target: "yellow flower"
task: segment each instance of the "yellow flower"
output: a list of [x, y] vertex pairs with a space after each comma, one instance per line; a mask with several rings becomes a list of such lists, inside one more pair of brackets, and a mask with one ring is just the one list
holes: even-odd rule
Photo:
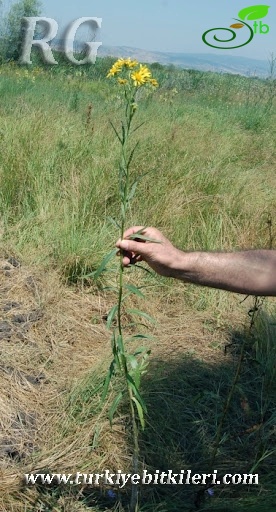
[[124, 59], [125, 58], [120, 58], [114, 63], [109, 72], [107, 76], [109, 79], [109, 77], [113, 77], [117, 74], [121, 72], [124, 67], [129, 68], [127, 69], [132, 69], [138, 65], [138, 62], [135, 60], [131, 60], [130, 58]]
[[134, 71], [131, 75], [131, 77], [136, 87], [139, 87], [147, 82], [151, 79], [151, 73], [147, 66], [144, 66], [140, 64], [140, 69], [136, 71]]
[[120, 72], [121, 72], [123, 65], [121, 61], [124, 59], [120, 59], [114, 63], [109, 72], [107, 76], [109, 78], [114, 76]]
[[121, 85], [125, 85], [129, 82], [127, 81], [129, 80], [125, 79], [118, 78], [118, 83]]
[[135, 60], [131, 60], [130, 57], [128, 58], [123, 60], [123, 65], [130, 69], [132, 69], [138, 65], [138, 62]]
[[156, 79], [150, 79], [149, 82], [150, 82], [152, 86], [157, 87], [158, 87], [159, 84], [158, 83]]

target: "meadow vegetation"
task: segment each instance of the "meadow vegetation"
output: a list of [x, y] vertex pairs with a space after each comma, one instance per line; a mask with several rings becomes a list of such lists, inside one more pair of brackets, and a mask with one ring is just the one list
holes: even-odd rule
[[[112, 357], [106, 319], [115, 295], [107, 288], [116, 285], [118, 261], [111, 261], [108, 270], [95, 282], [93, 275], [106, 253], [113, 249], [120, 232], [111, 220], [121, 214], [116, 174], [121, 152], [109, 122], [119, 125], [124, 101], [119, 87], [105, 79], [114, 59], [97, 59], [95, 65], [78, 67], [63, 63], [58, 66], [48, 67], [39, 63], [29, 68], [10, 63], [0, 67], [0, 148], [1, 350], [0, 382], [3, 391], [0, 406], [2, 412], [0, 443], [0, 509], [6, 512], [127, 511], [129, 489], [117, 492], [115, 501], [109, 498], [106, 489], [54, 486], [25, 487], [21, 482], [23, 474], [32, 472], [67, 473], [130, 469], [132, 453], [130, 426], [124, 401], [111, 429], [108, 420], [108, 409], [118, 390], [119, 383], [113, 382], [106, 404], [101, 404], [101, 385]], [[276, 414], [275, 405], [276, 342], [275, 298], [264, 299], [258, 312], [254, 311], [254, 299], [221, 291], [202, 288], [151, 275], [136, 268], [129, 270], [131, 282], [145, 288], [146, 302], [136, 296], [130, 299], [130, 306], [141, 307], [158, 321], [149, 331], [155, 338], [143, 342], [152, 352], [148, 371], [142, 382], [141, 392], [147, 405], [146, 427], [140, 442], [140, 465], [149, 471], [190, 469], [196, 473], [209, 472], [210, 464], [221, 473], [259, 473], [260, 486], [218, 486], [213, 497], [195, 486], [145, 486], [140, 495], [140, 510], [161, 512], [187, 510], [211, 510], [215, 512], [272, 511], [276, 506], [275, 472], [276, 468]], [[131, 165], [131, 174], [140, 181], [128, 215], [128, 224], [158, 227], [177, 247], [189, 250], [231, 250], [275, 247], [276, 81], [272, 73], [268, 79], [176, 69], [154, 63], [150, 67], [159, 84], [158, 90], [142, 89], [138, 93], [139, 123], [146, 122], [133, 136], [133, 142], [140, 141]], [[241, 368], [217, 443], [217, 432], [242, 351]], [[27, 317], [20, 322], [14, 322], [14, 308]], [[6, 310], [12, 302], [19, 304]]]

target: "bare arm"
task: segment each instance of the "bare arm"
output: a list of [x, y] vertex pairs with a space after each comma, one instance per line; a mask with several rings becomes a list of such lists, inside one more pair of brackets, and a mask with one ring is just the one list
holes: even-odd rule
[[144, 232], [145, 236], [159, 240], [162, 243], [146, 242], [127, 239], [143, 226], [135, 226], [126, 231], [124, 235], [124, 240], [119, 240], [116, 245], [125, 252], [123, 260], [124, 265], [144, 260], [157, 272], [162, 275], [182, 280], [191, 283], [230, 291], [245, 294], [267, 296], [276, 296], [276, 250], [252, 250], [226, 253], [212, 252], [185, 252], [176, 248], [156, 228], [145, 228]]

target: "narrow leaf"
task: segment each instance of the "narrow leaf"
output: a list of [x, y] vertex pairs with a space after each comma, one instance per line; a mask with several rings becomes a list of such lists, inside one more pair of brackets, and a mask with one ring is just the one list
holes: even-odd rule
[[120, 352], [124, 353], [124, 349], [123, 340], [121, 335], [118, 335], [116, 341], [118, 348], [120, 351]]
[[135, 397], [132, 397], [133, 402], [135, 403], [139, 418], [142, 429], [144, 430], [145, 426], [144, 413], [140, 403], [138, 401]]
[[127, 358], [127, 360], [132, 368], [133, 369], [137, 369], [138, 365], [138, 362], [135, 356], [133, 355], [128, 355]]
[[135, 181], [132, 186], [127, 198], [128, 201], [131, 201], [133, 198], [135, 194], [138, 183], [138, 181]]
[[112, 322], [113, 321], [116, 314], [118, 310], [118, 306], [117, 304], [113, 306], [110, 311], [107, 318], [107, 328], [110, 329]]
[[111, 121], [109, 121], [115, 133], [121, 144], [122, 144], [122, 139], [118, 133], [117, 129], [115, 127]]
[[100, 265], [94, 274], [94, 279], [96, 280], [99, 276], [105, 269], [108, 262], [116, 255], [117, 251], [117, 249], [113, 249], [110, 253], [108, 253], [102, 261]]
[[145, 295], [141, 292], [139, 288], [131, 284], [128, 284], [124, 286], [132, 293], [142, 298], [145, 298]]
[[255, 5], [244, 8], [240, 12], [239, 10], [238, 16], [240, 19], [245, 20], [254, 20], [261, 19], [267, 16], [268, 12], [270, 6], [266, 5]]
[[146, 313], [134, 308], [135, 309], [128, 309], [127, 311], [128, 313], [140, 316], [144, 318], [150, 322], [154, 324], [156, 323], [155, 319], [151, 317], [151, 316]]
[[114, 367], [114, 362], [113, 360], [110, 366], [104, 382], [103, 390], [101, 400], [102, 403], [104, 401], [107, 395], [111, 379], [114, 373], [115, 365]]
[[148, 355], [150, 355], [151, 351], [145, 347], [141, 347], [137, 348], [134, 354], [134, 356], [140, 355], [146, 353]]
[[137, 239], [145, 241], [148, 241], [156, 243], [163, 243], [159, 240], [153, 239], [154, 238], [147, 237], [141, 234], [140, 233], [137, 237], [137, 233], [135, 233], [131, 235], [127, 238], [134, 240]]
[[146, 268], [140, 265], [136, 264], [135, 265], [133, 268], [137, 268], [141, 269], [146, 272], [150, 274], [150, 275], [155, 277], [155, 276], [154, 272], [153, 272]]
[[140, 334], [135, 334], [137, 335], [133, 335], [132, 338], [137, 339], [147, 339], [151, 340], [155, 338], [154, 337], [150, 335]]
[[107, 287], [102, 287], [101, 290], [104, 291], [117, 291], [117, 288], [113, 286], [105, 286]]
[[121, 123], [122, 127], [122, 136], [123, 134], [122, 139], [122, 143], [124, 143], [126, 139], [126, 132], [125, 127], [123, 123], [123, 122]]
[[116, 228], [120, 229], [120, 226], [118, 222], [113, 218], [109, 216], [107, 218]]
[[147, 410], [147, 408], [145, 403], [134, 381], [131, 375], [129, 374], [127, 374], [127, 380], [134, 394], [139, 401], [145, 413]]
[[135, 145], [131, 152], [127, 163], [127, 165], [128, 169], [132, 161], [134, 154], [134, 153], [137, 148], [139, 144], [139, 140]]
[[132, 130], [131, 134], [135, 133], [137, 130], [145, 124], [145, 122], [142, 122], [141, 124], [136, 127]]
[[110, 424], [112, 425], [113, 418], [115, 413], [117, 409], [119, 404], [123, 397], [123, 393], [121, 391], [114, 400], [110, 408], [108, 416], [109, 418]]

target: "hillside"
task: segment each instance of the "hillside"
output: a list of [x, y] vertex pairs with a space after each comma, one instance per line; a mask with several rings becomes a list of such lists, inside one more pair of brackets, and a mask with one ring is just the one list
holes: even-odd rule
[[152, 52], [140, 49], [122, 46], [120, 47], [110, 47], [102, 45], [99, 49], [98, 56], [129, 57], [134, 58], [140, 61], [149, 63], [158, 62], [164, 65], [174, 65], [186, 69], [195, 69], [203, 71], [209, 71], [227, 73], [240, 74], [246, 76], [254, 76], [267, 77], [269, 70], [268, 62], [260, 60], [234, 56], [226, 54], [226, 52], [221, 52], [221, 54], [212, 54], [205, 53], [201, 54], [195, 53], [178, 53]]

